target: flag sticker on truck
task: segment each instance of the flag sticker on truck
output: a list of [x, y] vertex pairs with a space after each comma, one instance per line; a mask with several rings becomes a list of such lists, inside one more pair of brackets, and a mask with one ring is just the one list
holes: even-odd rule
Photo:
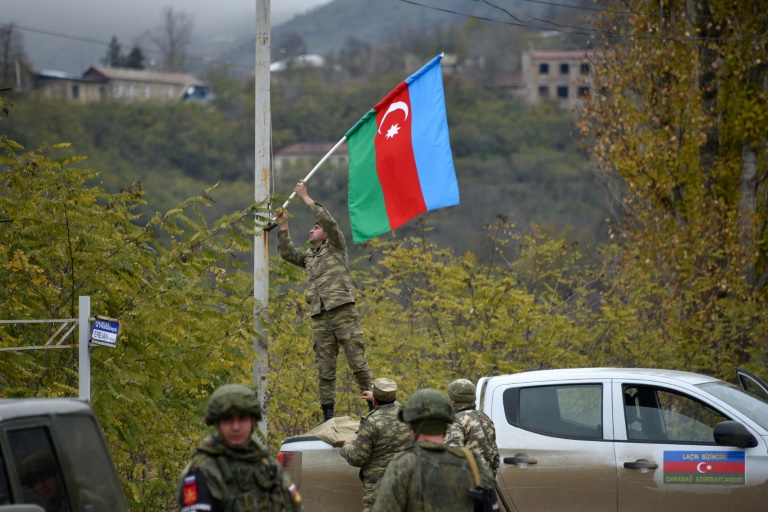
[[700, 484], [733, 485], [745, 485], [745, 451], [665, 451], [663, 464], [664, 484]]

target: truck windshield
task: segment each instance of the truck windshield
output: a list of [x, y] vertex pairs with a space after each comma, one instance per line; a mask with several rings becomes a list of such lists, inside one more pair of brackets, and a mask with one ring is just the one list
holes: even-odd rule
[[700, 384], [699, 387], [726, 403], [758, 424], [768, 432], [768, 405], [765, 401], [730, 384], [723, 382]]

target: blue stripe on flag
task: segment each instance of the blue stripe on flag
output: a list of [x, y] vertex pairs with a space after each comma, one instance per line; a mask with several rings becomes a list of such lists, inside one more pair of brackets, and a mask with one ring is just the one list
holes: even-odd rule
[[428, 210], [459, 204], [459, 192], [450, 145], [440, 61], [443, 56], [438, 56], [406, 80], [410, 97], [412, 120], [412, 143], [417, 170], [425, 203]]

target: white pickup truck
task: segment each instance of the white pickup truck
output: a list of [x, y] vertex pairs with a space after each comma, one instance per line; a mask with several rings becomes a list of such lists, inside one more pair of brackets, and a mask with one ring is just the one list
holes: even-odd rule
[[[481, 378], [477, 385], [477, 406], [494, 420], [502, 464], [497, 475], [502, 510], [521, 512], [635, 512], [677, 512], [681, 510], [758, 512], [765, 510], [768, 493], [768, 387], [754, 375], [738, 369], [738, 379], [742, 389], [710, 376], [671, 370], [610, 368], [584, 368], [537, 371]], [[279, 456], [302, 492], [306, 510], [360, 511], [362, 491], [357, 468], [349, 467], [336, 448], [312, 436], [300, 436], [284, 440]]]

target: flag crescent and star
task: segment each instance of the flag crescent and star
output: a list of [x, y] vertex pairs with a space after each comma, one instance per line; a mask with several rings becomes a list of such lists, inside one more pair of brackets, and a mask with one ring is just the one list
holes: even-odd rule
[[[403, 122], [407, 120], [409, 111], [408, 106], [406, 103], [400, 101], [394, 103], [390, 105], [383, 117], [381, 122], [379, 125], [378, 133], [381, 134], [381, 129], [383, 124], [389, 114], [398, 110], [402, 110], [404, 114]], [[395, 122], [387, 131], [386, 138], [391, 138], [399, 133], [400, 127]]]

